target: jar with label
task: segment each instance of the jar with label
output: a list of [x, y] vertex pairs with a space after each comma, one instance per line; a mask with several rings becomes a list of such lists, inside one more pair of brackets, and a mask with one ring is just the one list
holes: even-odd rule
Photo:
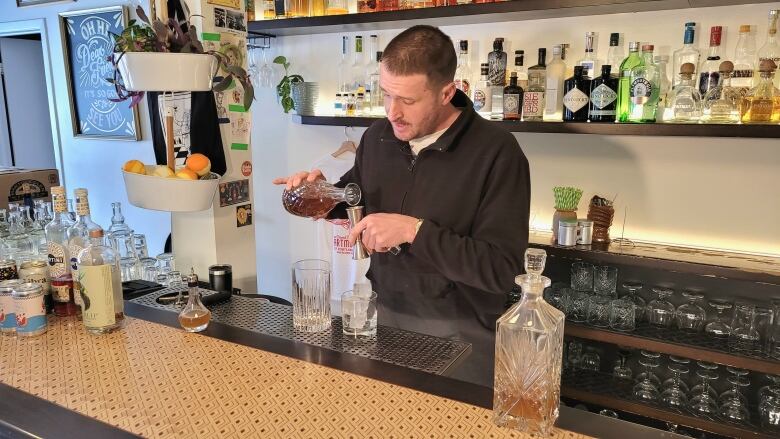
[[21, 284], [22, 282], [16, 279], [12, 280], [8, 280], [0, 281], [0, 332], [4, 335], [13, 335], [16, 331], [16, 320], [15, 307], [12, 294], [14, 288]]
[[12, 293], [15, 314], [16, 326], [16, 332], [18, 336], [35, 336], [45, 333], [47, 329], [47, 319], [45, 311], [44, 295], [40, 284], [24, 283], [16, 286]]
[[25, 283], [31, 283], [40, 284], [44, 293], [44, 300], [48, 314], [53, 311], [53, 305], [48, 271], [47, 262], [42, 260], [34, 260], [21, 263], [19, 267], [19, 280]]
[[0, 280], [18, 279], [17, 265], [15, 261], [11, 259], [6, 259], [1, 261], [0, 262]]

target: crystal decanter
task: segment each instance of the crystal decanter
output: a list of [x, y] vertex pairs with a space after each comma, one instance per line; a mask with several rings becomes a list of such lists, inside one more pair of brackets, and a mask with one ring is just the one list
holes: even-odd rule
[[531, 434], [550, 436], [559, 413], [564, 324], [564, 314], [546, 302], [542, 297], [544, 288], [550, 286], [550, 279], [541, 275], [545, 266], [546, 254], [544, 250], [530, 248], [525, 253], [525, 274], [515, 277], [515, 283], [522, 288], [523, 298], [498, 319], [495, 356], [494, 405], [494, 422], [500, 426]]

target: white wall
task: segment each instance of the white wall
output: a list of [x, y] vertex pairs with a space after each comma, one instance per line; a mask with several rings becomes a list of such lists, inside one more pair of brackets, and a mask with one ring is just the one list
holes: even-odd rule
[[[36, 19], [45, 19], [48, 36], [49, 53], [43, 55], [49, 57], [53, 75], [56, 109], [50, 109], [51, 114], [56, 114], [62, 146], [63, 176], [69, 194], [77, 187], [88, 187], [93, 220], [106, 227], [110, 224], [112, 200], [122, 202], [127, 223], [137, 231], [147, 235], [150, 254], [156, 254], [162, 251], [165, 239], [170, 232], [170, 214], [155, 212], [133, 207], [127, 202], [120, 168], [127, 160], [137, 159], [150, 163], [155, 162], [146, 106], [142, 103], [140, 114], [142, 141], [118, 141], [77, 138], [73, 136], [62, 39], [61, 39], [58, 14], [62, 12], [81, 10], [131, 3], [130, 10], [134, 10], [138, 1], [126, 2], [114, 0], [80, 0], [76, 2], [63, 2], [46, 5], [18, 8], [15, 1], [0, 1], [0, 23]], [[143, 2], [144, 7], [148, 7], [148, 2]], [[49, 129], [47, 125], [39, 129]]]
[[[587, 199], [595, 193], [611, 197], [618, 193], [614, 234], [619, 236], [625, 208], [629, 211], [624, 236], [636, 239], [780, 255], [780, 238], [774, 230], [780, 221], [780, 199], [775, 192], [780, 183], [780, 142], [776, 139], [734, 139], [614, 136], [519, 133], [515, 135], [530, 161], [532, 176], [532, 212], [535, 227], [549, 228], [553, 211], [551, 186], [574, 185], [585, 189], [580, 214], [586, 214]], [[269, 184], [272, 178], [310, 167], [318, 158], [335, 150], [344, 138], [343, 128], [294, 125], [277, 104], [272, 90], [261, 90], [254, 110], [253, 149], [255, 172], [258, 282], [261, 292], [289, 296], [289, 263], [316, 254], [314, 226], [311, 221], [289, 216], [280, 205], [280, 189]], [[733, 56], [739, 24], [757, 24], [758, 47], [764, 43], [768, 10], [780, 8], [780, 3], [766, 4], [611, 15], [449, 27], [442, 28], [453, 40], [470, 39], [473, 54], [472, 65], [477, 70], [479, 60], [484, 60], [494, 37], [503, 36], [511, 42], [506, 50], [525, 49], [527, 66], [535, 63], [537, 48], [564, 42], [571, 43], [569, 62], [574, 62], [584, 51], [584, 32], [595, 31], [600, 35], [596, 49], [600, 58], [605, 58], [610, 32], [620, 32], [623, 39], [655, 43], [657, 54], [669, 54], [682, 44], [684, 22], [697, 21], [699, 48], [706, 53], [710, 25], [724, 25], [725, 55]], [[276, 38], [273, 53], [286, 55], [292, 63], [292, 70], [310, 81], [320, 81], [321, 109], [329, 108], [336, 89], [340, 34]], [[378, 32], [383, 47], [397, 32]], [[362, 129], [353, 138], [359, 139]], [[367, 40], [369, 32], [361, 33]]]

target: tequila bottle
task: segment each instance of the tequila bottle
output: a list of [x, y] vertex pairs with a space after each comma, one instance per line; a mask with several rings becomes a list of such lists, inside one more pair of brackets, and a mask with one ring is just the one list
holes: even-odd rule
[[[684, 63], [691, 63], [698, 69], [700, 57], [700, 51], [694, 46], [696, 22], [689, 22], [685, 24], [684, 39], [683, 46], [673, 52], [673, 60], [672, 71], [675, 77], [672, 84], [672, 89], [678, 82], [677, 74]], [[696, 72], [694, 72], [694, 77], [696, 77]]]
[[766, 59], [761, 61], [759, 68], [759, 82], [757, 86], [753, 88], [743, 100], [741, 108], [742, 114], [742, 123], [769, 123], [780, 119], [780, 92], [774, 87], [773, 82], [776, 66], [772, 60]]
[[[775, 65], [775, 71], [780, 63], [780, 43], [777, 38], [778, 24], [778, 18], [780, 15], [780, 10], [771, 10], [770, 9], [766, 42], [758, 51], [758, 66], [760, 69], [760, 63], [765, 60], [771, 60]], [[780, 87], [780, 76], [776, 75], [774, 76], [778, 76], [774, 79], [775, 87]], [[757, 80], [756, 85], [761, 81], [760, 74], [756, 74]]]
[[739, 29], [739, 35], [735, 51], [734, 62], [734, 70], [731, 76], [731, 83], [733, 87], [738, 88], [743, 98], [753, 85], [754, 74], [757, 55], [755, 38], [753, 34], [751, 25], [741, 25]]
[[545, 95], [546, 101], [545, 105], [544, 120], [558, 121], [562, 120], [563, 100], [563, 83], [565, 79], [566, 65], [561, 57], [562, 49], [562, 45], [557, 45], [553, 47], [553, 59], [551, 63], [546, 66], [546, 86]]
[[592, 80], [590, 91], [590, 104], [588, 114], [590, 121], [595, 122], [614, 122], [616, 117], [617, 84], [619, 80], [611, 75], [611, 65], [603, 65], [601, 68], [601, 76]]
[[458, 62], [455, 74], [455, 86], [467, 95], [469, 95], [472, 82], [471, 79], [471, 71], [468, 50], [468, 40], [460, 40], [459, 45], [459, 49]]
[[523, 89], [518, 86], [517, 72], [512, 72], [510, 78], [510, 83], [503, 91], [503, 120], [520, 120], [522, 108]]
[[655, 122], [656, 118], [656, 111], [660, 93], [659, 74], [657, 67], [653, 62], [654, 45], [644, 45], [642, 48], [642, 64], [632, 69], [630, 76], [630, 97], [629, 114], [628, 121], [636, 123], [644, 123]]
[[742, 96], [740, 89], [732, 86], [732, 74], [734, 70], [734, 64], [729, 61], [725, 61], [720, 64], [719, 69], [720, 76], [719, 81], [716, 87], [711, 88], [703, 98], [703, 114], [702, 121], [710, 123], [738, 123], [740, 118], [739, 107]]
[[80, 252], [77, 259], [78, 267], [78, 282], [81, 286], [80, 293], [82, 300], [82, 316], [85, 328], [88, 333], [99, 334], [111, 332], [121, 327], [124, 321], [124, 306], [118, 253], [104, 242], [104, 232], [100, 227], [89, 230], [90, 244]]
[[722, 31], [722, 26], [714, 26], [711, 28], [710, 41], [710, 46], [709, 53], [706, 59], [702, 64], [699, 70], [699, 91], [703, 97], [709, 89], [716, 86], [718, 82], [719, 74], [718, 70], [721, 60], [720, 51]]
[[643, 65], [643, 58], [639, 56], [639, 42], [629, 42], [629, 56], [620, 64], [619, 73], [619, 79], [617, 105], [617, 117], [619, 122], [628, 122], [630, 113], [631, 81], [631, 73], [634, 68]]
[[514, 429], [526, 433], [549, 436], [559, 413], [564, 320], [564, 314], [546, 302], [542, 296], [544, 288], [550, 285], [550, 279], [541, 275], [545, 265], [546, 251], [539, 249], [527, 249], [525, 256], [525, 269], [527, 274], [515, 277], [515, 282], [522, 288], [523, 298], [498, 319], [495, 354], [494, 409], [494, 422], [500, 426]]
[[477, 82], [471, 95], [475, 111], [483, 117], [489, 120], [492, 107], [492, 98], [491, 85], [488, 77], [489, 67], [487, 63], [482, 63], [480, 67], [481, 79]]
[[680, 74], [680, 78], [675, 88], [671, 92], [668, 104], [671, 109], [672, 117], [670, 122], [681, 123], [696, 123], [701, 116], [702, 110], [701, 96], [696, 87], [694, 78], [695, 66], [691, 63], [684, 63], [681, 67]]
[[564, 95], [563, 100], [563, 121], [587, 121], [589, 104], [590, 78], [584, 77], [584, 67], [580, 65], [574, 67], [574, 74], [564, 82], [563, 91]]
[[103, 230], [100, 226], [92, 221], [88, 199], [88, 193], [87, 189], [81, 188], [77, 188], [74, 192], [76, 203], [76, 207], [77, 221], [67, 230], [68, 244], [68, 252], [70, 256], [70, 262], [73, 280], [74, 300], [77, 306], [83, 307], [78, 271], [78, 258], [82, 250], [90, 244], [90, 232], [97, 230]]

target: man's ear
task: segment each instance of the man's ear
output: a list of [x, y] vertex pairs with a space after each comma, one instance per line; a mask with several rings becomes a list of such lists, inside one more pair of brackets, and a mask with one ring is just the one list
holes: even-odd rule
[[453, 98], [457, 90], [454, 82], [450, 82], [442, 88], [441, 97], [441, 105], [444, 106], [448, 105]]

